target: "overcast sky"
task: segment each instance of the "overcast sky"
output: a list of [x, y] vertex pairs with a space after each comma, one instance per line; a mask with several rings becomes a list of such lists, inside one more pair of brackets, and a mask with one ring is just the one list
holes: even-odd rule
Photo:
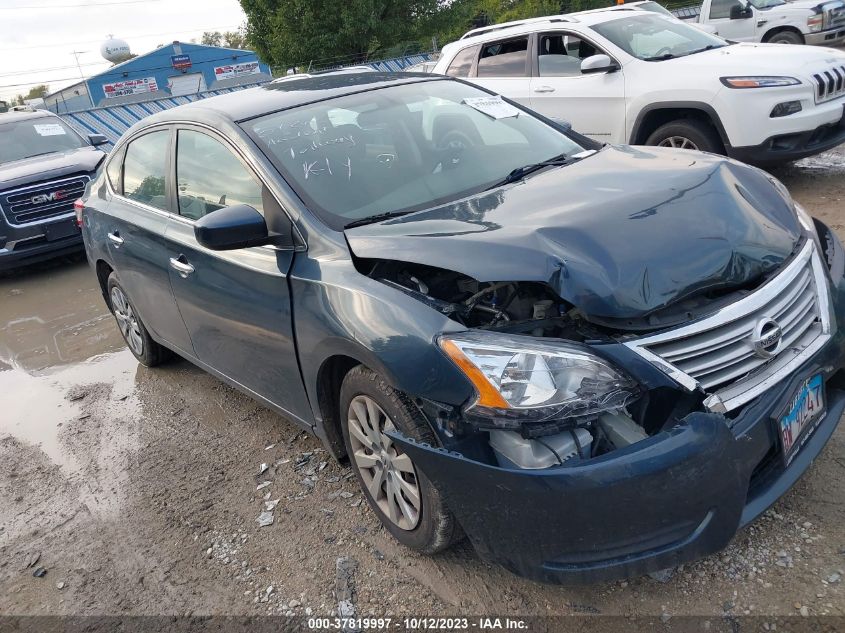
[[78, 55], [82, 73], [87, 77], [107, 69], [111, 64], [101, 58], [100, 46], [110, 34], [127, 41], [133, 53], [142, 54], [174, 40], [186, 42], [209, 30], [234, 30], [247, 20], [237, 0], [0, 0], [0, 99], [6, 100], [20, 93], [25, 94], [33, 84], [47, 83], [52, 91], [81, 80], [72, 51], [85, 51]]

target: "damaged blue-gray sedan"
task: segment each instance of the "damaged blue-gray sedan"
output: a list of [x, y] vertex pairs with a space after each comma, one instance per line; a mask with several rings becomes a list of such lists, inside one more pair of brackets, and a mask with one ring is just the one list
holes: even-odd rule
[[420, 552], [436, 553], [466, 535], [480, 555], [522, 575], [547, 582], [593, 582], [656, 571], [716, 552], [788, 490], [818, 456], [845, 410], [842, 330], [845, 254], [831, 230], [802, 210], [778, 181], [760, 170], [718, 156], [681, 150], [603, 145], [474, 86], [442, 76], [363, 72], [298, 77], [156, 113], [128, 130], [77, 207], [88, 256], [130, 351], [146, 366], [161, 363], [175, 352], [320, 436], [335, 458], [349, 460], [371, 509], [398, 541]]

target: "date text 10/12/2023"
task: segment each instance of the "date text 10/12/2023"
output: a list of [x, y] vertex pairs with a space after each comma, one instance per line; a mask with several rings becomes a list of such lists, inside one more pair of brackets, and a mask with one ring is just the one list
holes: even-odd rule
[[323, 618], [317, 617], [306, 620], [308, 629], [316, 631], [327, 631], [332, 630], [353, 631], [422, 630], [442, 630], [446, 631], [463, 630], [527, 630], [528, 626], [526, 621], [518, 618], [500, 617], [479, 617], [475, 618], [457, 617], [405, 617], [401, 618], [381, 617], [329, 617]]

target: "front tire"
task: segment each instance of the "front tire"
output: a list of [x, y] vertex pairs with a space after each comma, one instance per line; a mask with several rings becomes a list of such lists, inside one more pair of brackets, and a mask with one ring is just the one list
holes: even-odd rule
[[766, 41], [768, 43], [789, 44], [796, 45], [804, 44], [804, 40], [803, 36], [793, 31], [785, 30], [787, 31], [780, 31], [769, 37]]
[[109, 276], [107, 282], [107, 292], [109, 307], [114, 315], [122, 335], [130, 351], [140, 363], [148, 367], [159, 365], [170, 358], [172, 352], [155, 342], [150, 336], [121, 284], [116, 272], [112, 272]]
[[679, 119], [663, 125], [656, 129], [646, 140], [646, 145], [677, 148], [724, 154], [724, 148], [716, 131], [707, 123], [692, 119]]
[[410, 458], [396, 447], [384, 431], [394, 429], [406, 436], [436, 446], [436, 439], [431, 429], [408, 397], [392, 388], [381, 376], [365, 367], [357, 366], [346, 375], [340, 390], [340, 410], [342, 418], [342, 431], [349, 459], [367, 502], [389, 532], [402, 544], [421, 553], [431, 554], [444, 550], [460, 538], [461, 531], [454, 517], [445, 505], [440, 494], [422, 472], [417, 470]]

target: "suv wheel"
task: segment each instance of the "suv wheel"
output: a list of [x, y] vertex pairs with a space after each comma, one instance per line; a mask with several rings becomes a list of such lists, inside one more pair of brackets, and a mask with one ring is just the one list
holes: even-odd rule
[[714, 153], [725, 153], [721, 142], [713, 127], [701, 121], [684, 119], [670, 122], [661, 126], [650, 135], [646, 141], [646, 145], [677, 148], [702, 151]]
[[385, 433], [392, 429], [414, 439], [436, 445], [434, 434], [408, 397], [393, 389], [379, 374], [359, 365], [349, 372], [343, 382], [340, 394], [340, 410], [343, 416], [342, 431], [350, 462], [367, 502], [387, 529], [400, 543], [419, 552], [431, 554], [444, 550], [460, 538], [460, 528], [438, 492], [424, 475], [416, 469], [409, 456], [401, 452]]
[[108, 277], [107, 286], [109, 306], [116, 320], [121, 333], [129, 349], [139, 362], [144, 365], [150, 367], [160, 364], [170, 357], [170, 351], [157, 343], [151, 338], [123, 288], [116, 273], [112, 272]]

